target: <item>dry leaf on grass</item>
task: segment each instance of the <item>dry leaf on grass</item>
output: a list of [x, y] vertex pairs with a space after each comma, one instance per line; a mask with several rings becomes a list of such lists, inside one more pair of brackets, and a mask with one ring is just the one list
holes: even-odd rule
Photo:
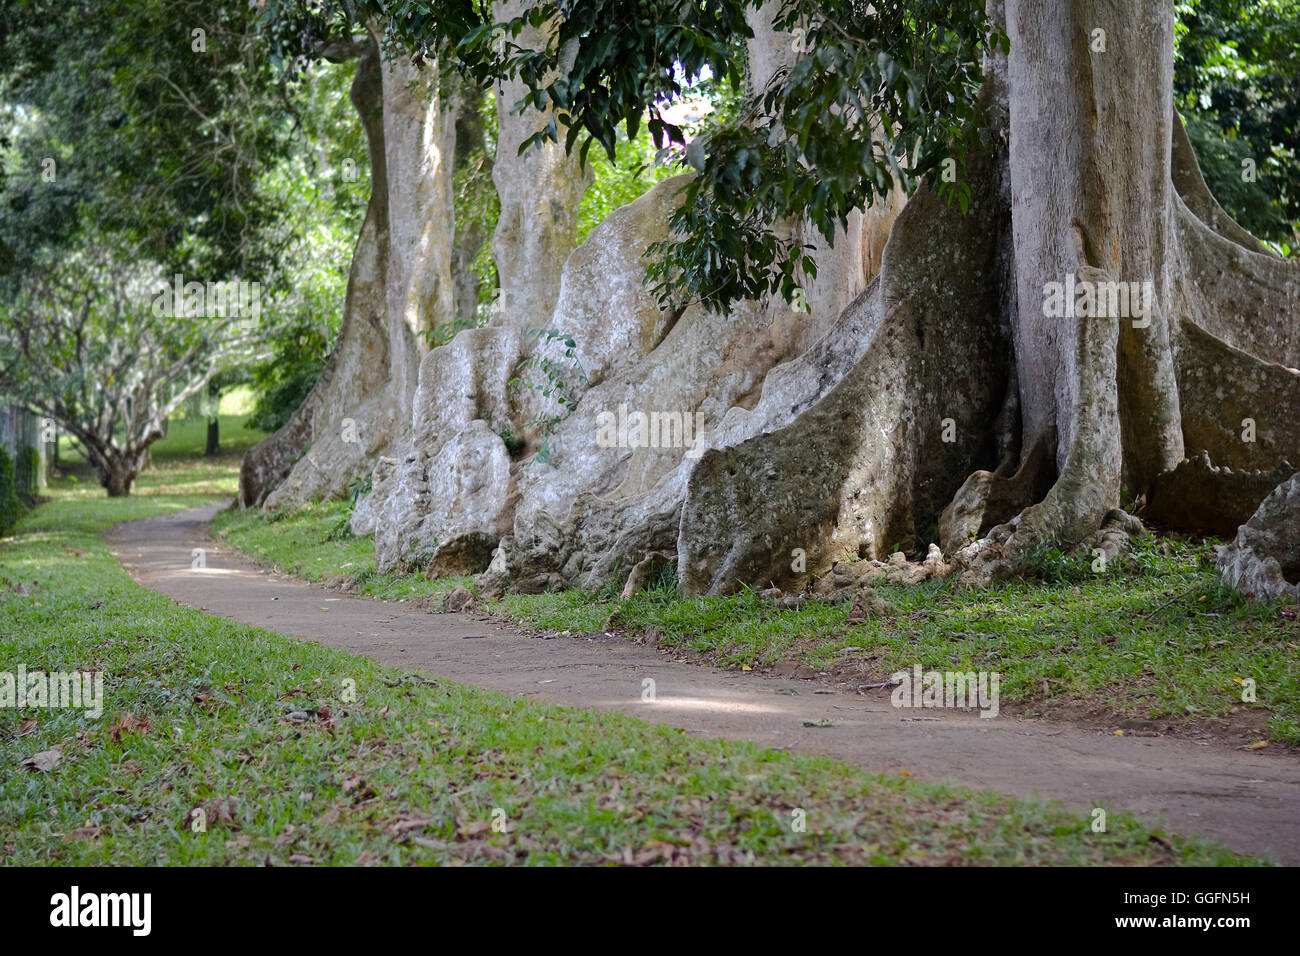
[[492, 825], [490, 821], [464, 821], [459, 823], [458, 830], [458, 834], [463, 837], [471, 837], [490, 830]]
[[324, 813], [315, 821], [315, 825], [319, 827], [327, 826], [338, 822], [341, 817], [341, 811], [337, 808], [331, 808]]
[[436, 851], [446, 851], [451, 845], [443, 841], [414, 836], [409, 841], [415, 844]]
[[425, 829], [433, 825], [434, 821], [428, 817], [399, 817], [387, 827], [393, 837], [399, 837], [412, 831]]
[[45, 772], [53, 770], [63, 758], [62, 749], [57, 747], [50, 750], [42, 751], [32, 755], [21, 761], [20, 766], [24, 768]]
[[147, 734], [151, 727], [151, 721], [146, 717], [138, 717], [132, 713], [128, 712], [119, 717], [112, 725], [109, 732], [110, 739], [114, 742], [120, 742], [123, 734], [138, 733], [143, 736]]
[[203, 820], [205, 827], [219, 823], [230, 828], [235, 822], [234, 814], [235, 804], [234, 798], [226, 797], [195, 806], [187, 811], [181, 825], [183, 829], [192, 830], [197, 820]]
[[675, 859], [687, 863], [690, 858], [689, 851], [685, 848], [672, 843], [661, 841], [650, 841], [638, 852], [633, 854], [630, 848], [623, 850], [622, 863], [631, 866], [647, 866], [657, 862], [672, 863]]

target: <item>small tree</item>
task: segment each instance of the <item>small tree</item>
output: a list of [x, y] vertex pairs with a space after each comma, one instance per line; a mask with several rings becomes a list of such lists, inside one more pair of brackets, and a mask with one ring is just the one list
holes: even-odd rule
[[149, 446], [164, 435], [166, 420], [187, 398], [206, 389], [210, 380], [225, 368], [258, 358], [257, 285], [185, 282], [180, 277], [164, 278], [160, 269], [119, 246], [94, 237], [72, 255], [59, 258], [19, 284], [16, 294], [0, 302], [0, 389], [59, 423], [81, 448], [110, 497], [126, 496], [146, 462]]

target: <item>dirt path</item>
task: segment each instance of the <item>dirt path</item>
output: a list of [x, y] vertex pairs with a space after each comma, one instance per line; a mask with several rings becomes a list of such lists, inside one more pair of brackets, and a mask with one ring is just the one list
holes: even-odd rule
[[[652, 648], [635, 646], [620, 638], [532, 638], [498, 622], [465, 615], [432, 614], [404, 603], [373, 601], [278, 577], [212, 541], [205, 526], [215, 507], [117, 525], [107, 543], [139, 584], [206, 612], [492, 690], [600, 710], [615, 709], [705, 735], [751, 740], [770, 747], [825, 754], [873, 771], [955, 783], [1027, 797], [1058, 799], [1079, 812], [1082, 827], [1093, 805], [1164, 821], [1172, 831], [1213, 836], [1231, 848], [1293, 865], [1300, 864], [1300, 760], [1283, 751], [1245, 752], [1220, 743], [1115, 735], [1060, 724], [930, 710], [897, 710], [884, 697], [822, 692], [811, 682], [729, 672], [668, 660]], [[206, 571], [191, 571], [191, 549], [206, 548]], [[642, 702], [643, 679], [655, 680], [656, 701]], [[804, 723], [827, 720], [835, 726], [810, 728]]]

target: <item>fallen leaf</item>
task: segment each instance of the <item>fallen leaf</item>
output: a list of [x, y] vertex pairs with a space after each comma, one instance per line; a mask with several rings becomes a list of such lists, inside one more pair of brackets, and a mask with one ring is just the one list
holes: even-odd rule
[[214, 713], [224, 706], [226, 702], [216, 699], [213, 695], [206, 693], [199, 693], [194, 696], [194, 703], [197, 708], [204, 710], [210, 713]]
[[338, 808], [331, 808], [315, 820], [315, 825], [319, 827], [331, 825], [340, 819], [341, 814]]
[[411, 836], [410, 842], [429, 849], [437, 851], [446, 851], [450, 845], [442, 841], [416, 836]]
[[147, 734], [151, 727], [151, 721], [145, 717], [138, 717], [131, 712], [127, 712], [119, 717], [110, 728], [109, 734], [111, 741], [120, 742], [123, 734], [138, 733], [143, 736]]
[[46, 772], [53, 770], [63, 758], [63, 754], [59, 748], [39, 752], [26, 758], [20, 763], [20, 767]]
[[649, 841], [642, 850], [629, 859], [630, 854], [626, 852], [624, 857], [631, 866], [644, 866], [662, 860], [670, 862], [680, 853], [686, 853], [683, 849], [673, 844], [661, 841]]
[[205, 803], [193, 806], [185, 814], [179, 827], [184, 830], [192, 830], [196, 820], [203, 819], [205, 827], [220, 823], [230, 828], [235, 823], [234, 808], [234, 797], [225, 797]]
[[1263, 749], [1269, 746], [1268, 742], [1264, 740], [1257, 740], [1246, 746], [1246, 749], [1251, 750], [1258, 750]]
[[415, 830], [422, 830], [432, 826], [434, 822], [431, 817], [400, 817], [388, 826], [391, 836], [398, 837]]

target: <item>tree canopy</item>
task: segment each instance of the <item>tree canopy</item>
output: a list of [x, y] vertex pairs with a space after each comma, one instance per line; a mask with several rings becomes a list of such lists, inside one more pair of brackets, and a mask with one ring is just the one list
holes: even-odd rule
[[168, 266], [212, 278], [266, 273], [276, 251], [265, 239], [277, 211], [259, 187], [259, 176], [286, 152], [288, 142], [287, 103], [258, 38], [249, 7], [236, 3], [209, 4], [190, 0], [13, 0], [0, 11], [0, 121], [9, 139], [1, 196], [0, 269], [18, 275], [76, 241], [77, 232], [90, 223], [100, 234], [119, 234], [125, 244], [142, 243], [152, 258]]

